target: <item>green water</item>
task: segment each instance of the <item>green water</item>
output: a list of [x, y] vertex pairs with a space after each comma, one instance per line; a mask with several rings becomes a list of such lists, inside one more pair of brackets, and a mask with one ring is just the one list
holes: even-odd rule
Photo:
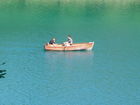
[[[140, 103], [140, 64], [139, 66], [140, 58], [140, 8], [140, 4], [139, 0], [86, 0], [33, 0], [1, 0], [0, 3], [0, 70], [5, 69], [7, 74], [4, 75], [5, 78], [0, 78], [0, 105], [139, 105]], [[57, 43], [61, 43], [65, 41], [68, 34], [71, 34], [75, 43], [95, 41], [94, 49], [91, 51], [65, 52], [48, 52], [44, 51], [43, 46], [47, 42], [53, 37], [57, 38]]]

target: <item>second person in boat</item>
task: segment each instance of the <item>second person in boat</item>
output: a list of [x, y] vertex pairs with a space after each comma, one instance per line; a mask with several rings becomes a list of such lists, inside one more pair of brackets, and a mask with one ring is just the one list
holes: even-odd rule
[[69, 36], [68, 34], [67, 41], [62, 44], [65, 46], [69, 46], [73, 44], [73, 40], [70, 35]]
[[73, 40], [71, 36], [69, 34], [67, 38], [69, 39], [68, 40], [67, 42], [71, 45], [73, 44]]

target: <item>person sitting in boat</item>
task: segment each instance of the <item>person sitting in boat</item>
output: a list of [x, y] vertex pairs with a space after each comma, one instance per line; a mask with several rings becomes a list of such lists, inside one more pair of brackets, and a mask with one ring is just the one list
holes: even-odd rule
[[67, 42], [71, 45], [73, 44], [73, 40], [71, 36], [69, 34], [67, 38], [69, 39], [68, 40]]
[[69, 46], [73, 44], [73, 41], [70, 35], [68, 35], [68, 37], [66, 38], [68, 38], [66, 42], [63, 43], [64, 46]]
[[55, 44], [55, 38], [52, 38], [49, 43], [50, 44]]

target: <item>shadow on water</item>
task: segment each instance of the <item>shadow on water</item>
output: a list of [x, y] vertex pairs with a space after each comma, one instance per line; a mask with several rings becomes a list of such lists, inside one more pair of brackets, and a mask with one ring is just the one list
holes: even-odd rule
[[[0, 78], [5, 78], [6, 72], [6, 70], [0, 70]], [[7, 62], [4, 62], [0, 64], [0, 66], [7, 64], [5, 63]]]
[[18, 9], [24, 9], [26, 6], [26, 0], [18, 0], [17, 5]]
[[7, 64], [5, 63], [7, 62], [4, 62], [0, 64], [0, 66]]
[[6, 72], [6, 70], [0, 70], [0, 78], [5, 78]]

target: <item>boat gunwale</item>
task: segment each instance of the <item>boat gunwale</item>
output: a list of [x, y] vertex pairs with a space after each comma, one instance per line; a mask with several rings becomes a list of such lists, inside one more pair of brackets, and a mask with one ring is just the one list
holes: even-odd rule
[[[55, 44], [50, 46], [46, 45], [44, 46], [45, 48], [45, 50], [50, 51], [73, 51], [86, 50], [92, 50], [93, 46], [94, 46], [94, 42], [90, 42], [86, 43], [75, 43], [69, 46], [60, 46], [61, 45], [63, 44]], [[71, 48], [72, 49], [67, 49], [67, 48]], [[84, 45], [86, 46], [81, 46]], [[79, 47], [81, 48], [78, 48]], [[60, 48], [60, 49], [59, 50], [59, 48]], [[59, 46], [58, 46], [58, 45], [59, 45]]]

